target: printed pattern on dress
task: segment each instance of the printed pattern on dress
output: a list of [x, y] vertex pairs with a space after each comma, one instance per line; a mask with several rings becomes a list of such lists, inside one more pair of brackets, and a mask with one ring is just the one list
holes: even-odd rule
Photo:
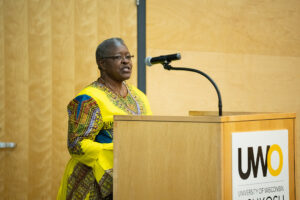
[[68, 148], [71, 154], [75, 154], [82, 155], [83, 153], [80, 143], [83, 139], [89, 139], [94, 140], [100, 129], [103, 124], [102, 121], [102, 117], [100, 113], [99, 107], [94, 99], [87, 95], [80, 95], [71, 101], [68, 106], [69, 119], [68, 134]]
[[[91, 86], [99, 89], [104, 91], [113, 104], [117, 107], [129, 114], [135, 115], [140, 114], [145, 114], [146, 110], [145, 109], [144, 110], [145, 106], [144, 102], [143, 102], [132, 88], [133, 87], [129, 86], [125, 83], [124, 83], [128, 90], [129, 94], [125, 97], [121, 97], [113, 92], [105, 86], [97, 81], [96, 81], [92, 83]], [[140, 112], [140, 113], [138, 112], [139, 110]]]
[[67, 194], [66, 199], [69, 200], [80, 200], [85, 199], [85, 198], [89, 193], [89, 200], [99, 200], [101, 196], [99, 186], [93, 174], [93, 169], [81, 163], [77, 163], [71, 175], [68, 180], [67, 190]]
[[99, 182], [101, 197], [104, 198], [110, 195], [111, 193], [112, 195], [113, 187], [113, 169], [109, 169], [111, 170], [106, 170], [104, 174]]

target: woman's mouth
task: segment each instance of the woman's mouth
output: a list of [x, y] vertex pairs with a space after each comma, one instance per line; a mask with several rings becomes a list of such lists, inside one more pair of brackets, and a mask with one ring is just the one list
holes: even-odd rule
[[121, 69], [122, 72], [129, 73], [131, 72], [131, 67], [127, 66], [123, 67]]

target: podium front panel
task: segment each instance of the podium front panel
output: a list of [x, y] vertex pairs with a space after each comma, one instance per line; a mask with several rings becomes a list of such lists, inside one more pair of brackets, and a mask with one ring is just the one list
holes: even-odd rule
[[114, 198], [118, 200], [178, 200], [187, 199], [191, 200], [206, 199], [221, 199], [221, 152], [220, 123], [199, 123], [183, 121], [161, 121], [115, 121], [114, 142], [115, 146], [114, 153]]

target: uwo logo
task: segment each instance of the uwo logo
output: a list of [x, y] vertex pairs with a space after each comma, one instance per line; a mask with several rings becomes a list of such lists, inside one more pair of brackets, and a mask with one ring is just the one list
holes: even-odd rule
[[[269, 170], [269, 173], [273, 176], [278, 176], [281, 172], [283, 165], [283, 154], [281, 149], [279, 145], [275, 144], [270, 147], [270, 145], [267, 145], [266, 149], [266, 153], [265, 157], [264, 157], [261, 146], [258, 147], [256, 158], [256, 160], [254, 156], [253, 147], [248, 147], [248, 164], [247, 171], [243, 173], [242, 166], [242, 149], [238, 147], [238, 166], [239, 174], [242, 179], [246, 179], [249, 177], [251, 172], [252, 167], [254, 179], [255, 177], [256, 179], [259, 168], [259, 163], [261, 166], [262, 172], [264, 177], [268, 176], [267, 175], [267, 170]], [[271, 166], [272, 153], [274, 152], [277, 151], [279, 155], [279, 165], [277, 169], [273, 169], [272, 164]]]

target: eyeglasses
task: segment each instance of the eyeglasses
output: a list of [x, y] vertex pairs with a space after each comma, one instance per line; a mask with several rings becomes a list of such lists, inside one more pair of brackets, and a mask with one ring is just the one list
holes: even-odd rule
[[134, 55], [127, 55], [125, 56], [117, 55], [115, 56], [108, 56], [100, 58], [102, 59], [111, 59], [115, 60], [120, 61], [123, 59], [125, 60], [126, 59], [130, 61], [132, 60], [130, 59], [134, 57]]

